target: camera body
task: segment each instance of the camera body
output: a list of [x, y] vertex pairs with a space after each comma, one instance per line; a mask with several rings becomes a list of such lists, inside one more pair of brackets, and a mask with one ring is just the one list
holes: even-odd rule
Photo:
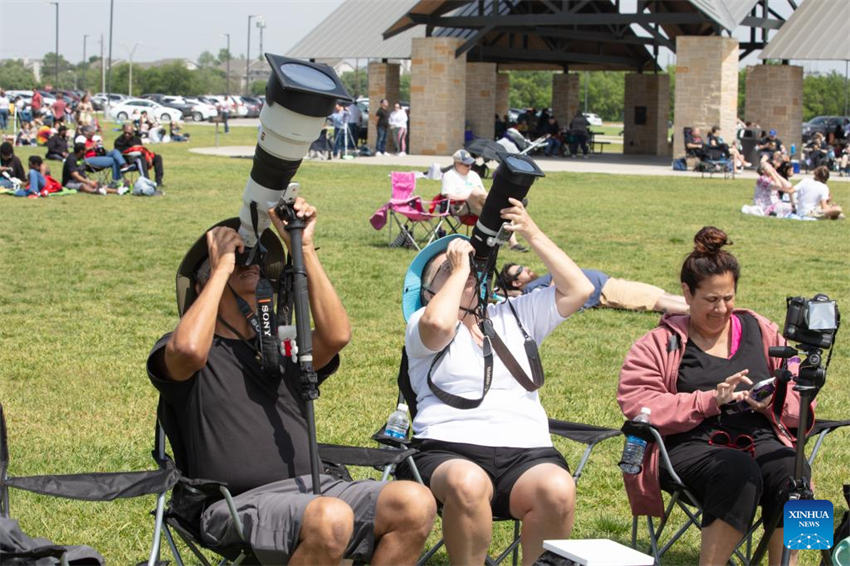
[[840, 318], [836, 303], [824, 294], [817, 294], [811, 299], [800, 297], [788, 297], [786, 301], [787, 305], [786, 318], [783, 331], [783, 336], [790, 341], [797, 342], [815, 348], [828, 348], [832, 346]]

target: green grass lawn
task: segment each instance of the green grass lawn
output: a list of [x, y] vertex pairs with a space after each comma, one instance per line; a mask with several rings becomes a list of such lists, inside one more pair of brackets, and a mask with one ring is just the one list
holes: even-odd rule
[[[12, 475], [149, 469], [157, 396], [143, 369], [151, 345], [177, 322], [174, 292], [174, 273], [185, 250], [209, 225], [238, 212], [251, 161], [190, 154], [188, 147], [213, 145], [213, 128], [187, 124], [192, 142], [154, 147], [165, 157], [165, 198], [77, 196], [32, 200], [0, 196], [0, 395], [8, 420]], [[548, 175], [531, 187], [529, 210], [538, 223], [578, 264], [678, 291], [678, 271], [698, 228], [711, 223], [728, 231], [743, 267], [737, 303], [782, 322], [786, 296], [826, 292], [850, 313], [848, 222], [798, 222], [743, 216], [737, 211], [752, 196], [752, 181], [562, 173]], [[388, 248], [386, 234], [370, 228], [368, 216], [389, 197], [388, 167], [308, 162], [296, 174], [304, 196], [318, 207], [320, 255], [354, 323], [352, 343], [344, 350], [342, 369], [325, 384], [316, 406], [320, 441], [370, 445], [369, 437], [393, 409], [403, 325], [400, 306], [402, 277], [415, 252]], [[631, 342], [655, 326], [658, 315], [597, 310], [580, 314], [564, 323], [541, 348], [548, 381], [540, 396], [550, 416], [618, 428], [623, 420], [615, 399], [618, 371]], [[88, 543], [101, 551], [111, 564], [132, 564], [144, 558], [151, 534], [153, 497], [102, 504], [65, 501], [13, 492], [10, 508], [27, 532], [63, 543]], [[629, 541], [631, 518], [617, 463], [622, 442], [606, 442], [595, 451], [579, 486], [575, 537]], [[850, 444], [845, 431], [830, 437], [815, 472], [816, 493], [842, 510], [841, 485], [850, 482]], [[818, 416], [847, 419], [850, 402], [850, 337], [840, 331], [827, 382], [819, 397]], [[692, 533], [668, 555], [670, 564], [696, 564], [699, 541]], [[234, 128], [221, 145], [249, 145], [256, 140], [255, 128]], [[850, 184], [834, 182], [831, 189], [838, 203], [850, 204]], [[527, 262], [537, 270], [543, 267], [534, 257], [506, 251], [501, 259]], [[428, 199], [440, 189], [435, 181], [420, 181], [418, 192]], [[557, 442], [573, 466], [580, 455], [580, 447]], [[499, 525], [493, 543], [502, 545], [509, 537], [509, 525]], [[818, 556], [803, 554], [802, 563], [817, 564]], [[31, 151], [20, 149], [24, 164]], [[105, 135], [109, 148], [115, 134]]]

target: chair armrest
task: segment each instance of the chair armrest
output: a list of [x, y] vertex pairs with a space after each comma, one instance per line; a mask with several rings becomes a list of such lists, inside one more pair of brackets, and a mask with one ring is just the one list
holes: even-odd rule
[[594, 444], [606, 439], [615, 437], [621, 434], [620, 430], [597, 426], [588, 424], [565, 421], [549, 418], [549, 429], [550, 433], [578, 442], [586, 444]]
[[399, 463], [417, 452], [415, 449], [410, 448], [402, 450], [373, 448], [324, 444], [319, 444], [319, 457], [325, 461], [346, 465], [380, 467]]

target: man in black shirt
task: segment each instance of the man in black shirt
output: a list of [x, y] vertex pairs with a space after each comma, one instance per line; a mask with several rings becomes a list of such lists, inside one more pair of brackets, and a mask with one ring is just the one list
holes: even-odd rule
[[376, 155], [386, 155], [386, 147], [387, 133], [389, 129], [389, 118], [390, 112], [388, 102], [386, 98], [380, 100], [380, 105], [376, 112], [376, 129], [377, 133], [376, 150]]
[[[158, 341], [148, 359], [149, 378], [161, 394], [160, 416], [174, 450], [176, 463], [187, 475], [226, 482], [235, 495], [234, 502], [245, 529], [245, 537], [262, 563], [317, 564], [338, 563], [344, 556], [376, 564], [414, 564], [435, 517], [435, 502], [427, 489], [413, 482], [344, 482], [322, 475], [321, 496], [312, 495], [305, 407], [299, 393], [294, 364], [288, 362], [284, 376], [271, 377], [262, 370], [255, 332], [239, 306], [238, 297], [252, 309], [257, 305], [256, 289], [260, 274], [259, 266], [235, 266], [235, 253], [245, 249], [237, 230], [239, 219], [230, 219], [209, 230], [187, 253], [178, 272], [178, 309], [182, 316], [175, 330]], [[294, 205], [297, 215], [306, 221], [302, 244], [313, 322], [313, 362], [321, 378], [331, 375], [338, 365], [338, 353], [351, 338], [347, 314], [321, 265], [313, 245], [316, 210], [299, 198]], [[239, 542], [224, 500], [206, 507], [199, 524], [206, 542], [227, 545]], [[282, 263], [283, 252], [278, 238], [269, 229], [261, 238], [267, 249], [266, 266]], [[290, 244], [283, 223], [270, 211], [276, 231]]]
[[[27, 176], [20, 160], [14, 153], [14, 148], [10, 142], [3, 142], [0, 146], [0, 176], [0, 187], [11, 189], [18, 183], [26, 183]], [[16, 182], [11, 180], [16, 178]]]
[[68, 150], [67, 129], [65, 125], [61, 125], [58, 129], [57, 133], [53, 134], [47, 141], [47, 150], [46, 159], [64, 161], [69, 154]]
[[143, 155], [134, 160], [141, 166], [144, 177], [150, 178], [149, 173], [149, 168], [153, 166], [155, 174], [155, 181], [158, 186], [162, 186], [163, 178], [163, 164], [161, 155], [152, 152], [143, 147], [142, 140], [134, 131], [132, 124], [123, 124], [122, 135], [117, 137], [114, 143], [114, 148], [122, 153], [129, 162], [135, 161], [127, 155], [128, 150], [135, 148], [133, 151], [137, 151]]
[[85, 173], [85, 169], [84, 156], [86, 149], [85, 143], [79, 142], [74, 145], [74, 152], [68, 155], [63, 163], [62, 182], [63, 187], [87, 193], [104, 195], [108, 192], [116, 193], [117, 189], [109, 189], [100, 186], [96, 180], [86, 178]]

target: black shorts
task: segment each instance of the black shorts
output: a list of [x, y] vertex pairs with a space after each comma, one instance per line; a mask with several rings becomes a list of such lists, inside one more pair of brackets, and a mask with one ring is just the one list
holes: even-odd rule
[[[472, 462], [481, 467], [490, 478], [493, 485], [493, 498], [491, 502], [491, 508], [495, 518], [510, 518], [510, 494], [515, 483], [524, 472], [538, 464], [552, 463], [569, 472], [569, 467], [561, 454], [552, 447], [528, 448], [493, 447], [425, 439], [414, 443], [419, 452], [412, 457], [424, 483], [429, 486], [432, 475], [438, 466], [446, 461], [454, 459], [464, 459]], [[399, 464], [397, 472], [398, 477], [404, 479], [413, 479], [413, 475], [407, 463]]]

